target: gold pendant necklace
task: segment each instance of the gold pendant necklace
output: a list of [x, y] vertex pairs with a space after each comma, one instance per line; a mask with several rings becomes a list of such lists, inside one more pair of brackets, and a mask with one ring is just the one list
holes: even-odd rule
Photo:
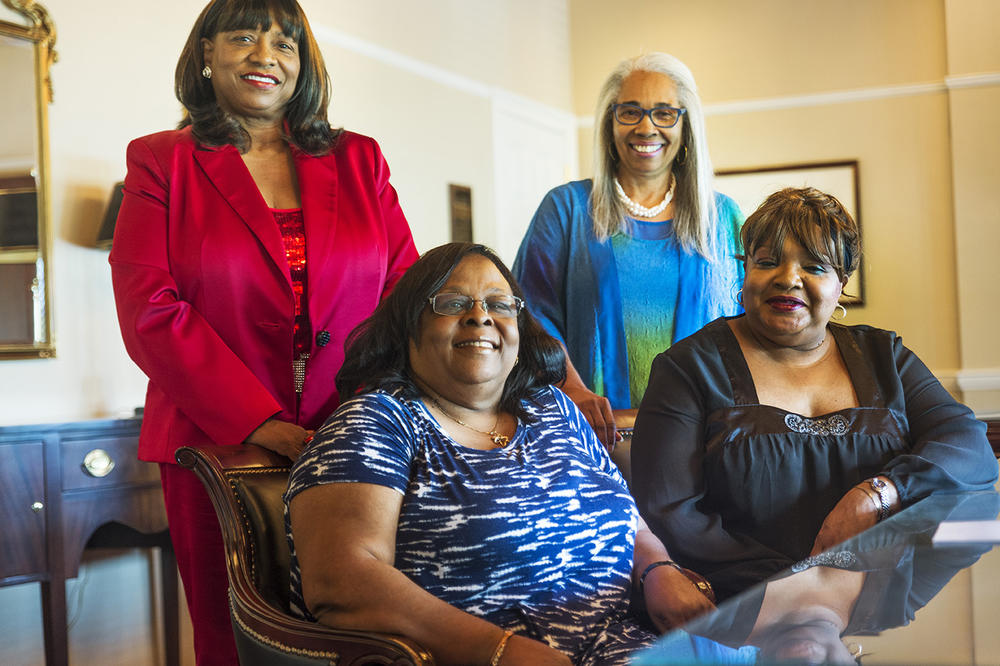
[[510, 438], [500, 433], [496, 429], [499, 423], [500, 417], [499, 411], [497, 419], [490, 431], [483, 431], [468, 424], [451, 414], [431, 395], [427, 394], [432, 403], [446, 416], [460, 425], [471, 430], [490, 437], [496, 448], [502, 448], [507, 446], [510, 442]]

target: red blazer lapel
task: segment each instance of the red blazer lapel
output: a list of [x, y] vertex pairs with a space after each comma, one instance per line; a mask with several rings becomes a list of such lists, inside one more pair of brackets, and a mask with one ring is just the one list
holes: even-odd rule
[[209, 180], [264, 247], [268, 255], [286, 278], [291, 289], [290, 276], [281, 233], [249, 172], [235, 147], [227, 145], [219, 148], [204, 148], [196, 149], [194, 155]]
[[293, 151], [303, 211], [306, 239], [307, 267], [310, 274], [323, 274], [326, 269], [325, 263], [337, 254], [333, 248], [338, 220], [337, 207], [338, 176], [333, 156], [313, 157], [293, 147]]

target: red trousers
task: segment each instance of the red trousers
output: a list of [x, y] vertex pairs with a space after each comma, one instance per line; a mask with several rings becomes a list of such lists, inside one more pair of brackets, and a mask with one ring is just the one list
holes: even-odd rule
[[228, 582], [223, 541], [217, 517], [206, 490], [192, 471], [173, 464], [160, 463], [161, 478], [170, 532], [192, 622], [196, 662], [198, 666], [239, 666], [228, 604]]

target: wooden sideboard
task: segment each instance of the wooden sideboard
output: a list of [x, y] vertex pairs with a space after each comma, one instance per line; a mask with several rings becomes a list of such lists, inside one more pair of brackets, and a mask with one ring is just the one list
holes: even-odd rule
[[0, 525], [0, 586], [40, 582], [46, 662], [49, 666], [68, 665], [66, 579], [77, 577], [83, 549], [90, 547], [157, 547], [160, 555], [166, 665], [175, 666], [179, 663], [178, 585], [176, 563], [170, 543], [157, 465], [136, 460], [140, 419], [102, 420], [52, 425], [0, 427]]

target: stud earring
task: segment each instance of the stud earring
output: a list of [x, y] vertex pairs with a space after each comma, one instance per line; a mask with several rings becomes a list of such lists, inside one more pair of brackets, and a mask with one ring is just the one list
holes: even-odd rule
[[210, 66], [206, 65], [201, 71], [202, 76], [206, 79], [211, 79], [212, 75], [212, 70]]

